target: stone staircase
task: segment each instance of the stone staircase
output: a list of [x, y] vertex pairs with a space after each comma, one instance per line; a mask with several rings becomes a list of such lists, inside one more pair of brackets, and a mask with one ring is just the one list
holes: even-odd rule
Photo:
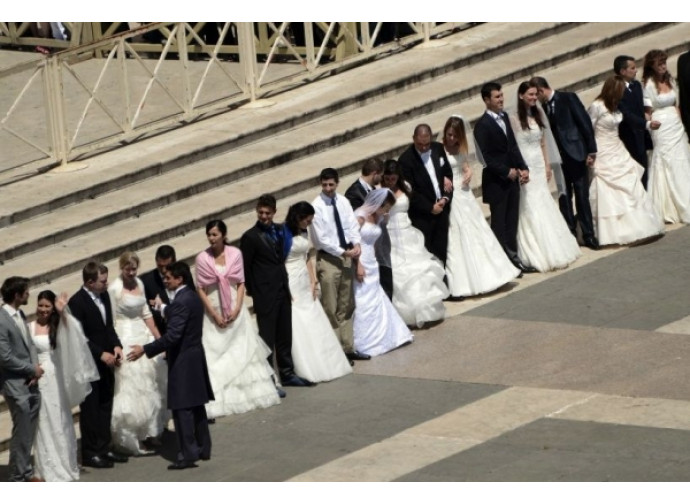
[[[272, 191], [279, 200], [277, 220], [281, 220], [290, 204], [300, 200], [311, 200], [319, 193], [317, 175], [327, 165], [340, 170], [342, 191], [356, 178], [362, 161], [372, 156], [395, 157], [410, 143], [414, 125], [426, 121], [437, 132], [450, 114], [461, 113], [473, 123], [485, 110], [478, 91], [484, 81], [497, 80], [503, 83], [507, 105], [516, 104], [517, 83], [537, 74], [545, 76], [554, 88], [577, 91], [586, 107], [595, 98], [605, 77], [611, 74], [613, 58], [621, 53], [641, 57], [652, 47], [669, 51], [669, 67], [673, 72], [677, 55], [690, 48], [690, 27], [683, 23], [486, 23], [429, 45], [415, 48], [270, 98], [276, 104], [266, 108], [243, 108], [85, 160], [89, 167], [73, 172], [69, 166], [40, 174], [20, 175], [5, 172], [0, 175], [3, 196], [0, 211], [0, 278], [18, 274], [32, 279], [32, 296], [26, 313], [33, 314], [36, 293], [45, 288], [72, 293], [80, 286], [82, 264], [95, 257], [109, 264], [112, 278], [118, 274], [117, 257], [125, 250], [137, 250], [142, 260], [142, 272], [152, 268], [154, 251], [162, 242], [174, 245], [180, 259], [189, 261], [207, 246], [203, 226], [211, 218], [223, 218], [228, 225], [230, 241], [236, 241], [255, 221], [253, 210], [257, 195]], [[0, 451], [6, 449], [11, 423], [4, 402], [0, 402]], [[479, 166], [472, 180], [476, 197], [481, 195]]]

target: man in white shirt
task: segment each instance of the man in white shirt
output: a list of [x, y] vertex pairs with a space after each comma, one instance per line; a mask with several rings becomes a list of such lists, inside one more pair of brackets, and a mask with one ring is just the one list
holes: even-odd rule
[[352, 317], [354, 310], [353, 277], [354, 275], [352, 261], [360, 256], [360, 240], [359, 227], [350, 204], [346, 198], [336, 192], [339, 179], [338, 172], [332, 168], [326, 168], [319, 174], [322, 192], [313, 202], [315, 213], [310, 232], [317, 254], [316, 270], [322, 293], [321, 299], [323, 307], [347, 357], [352, 362], [356, 360], [369, 360], [370, 356], [354, 350]]

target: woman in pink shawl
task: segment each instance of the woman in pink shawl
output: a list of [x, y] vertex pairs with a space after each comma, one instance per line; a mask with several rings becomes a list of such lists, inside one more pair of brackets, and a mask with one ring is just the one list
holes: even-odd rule
[[280, 400], [272, 378], [273, 372], [266, 361], [270, 351], [258, 334], [258, 330], [244, 303], [245, 292], [243, 262], [240, 250], [226, 243], [227, 228], [222, 220], [212, 220], [206, 224], [206, 233], [210, 246], [196, 257], [196, 276], [198, 292], [205, 307], [206, 314], [203, 330], [203, 345], [205, 350], [213, 392], [216, 399], [206, 405], [208, 417], [215, 418], [235, 413], [241, 413], [278, 404]]

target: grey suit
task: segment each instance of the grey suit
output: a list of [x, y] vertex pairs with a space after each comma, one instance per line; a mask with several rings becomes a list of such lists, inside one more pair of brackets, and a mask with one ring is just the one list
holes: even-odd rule
[[14, 319], [8, 313], [4, 307], [0, 307], [0, 389], [8, 405], [13, 423], [9, 463], [10, 481], [25, 481], [32, 477], [31, 452], [36, 432], [40, 402], [40, 393], [37, 385], [27, 386], [28, 381], [35, 375], [35, 366], [37, 362], [37, 353], [30, 336], [30, 332], [22, 318], [22, 322], [26, 328], [27, 342], [24, 338]]

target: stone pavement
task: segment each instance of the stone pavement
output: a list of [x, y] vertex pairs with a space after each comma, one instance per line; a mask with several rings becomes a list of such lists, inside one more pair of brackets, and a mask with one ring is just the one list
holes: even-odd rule
[[[159, 455], [135, 458], [110, 470], [84, 470], [82, 481], [456, 481], [688, 481], [690, 473], [690, 393], [688, 341], [690, 337], [689, 269], [685, 259], [690, 248], [690, 227], [669, 225], [666, 237], [644, 245], [589, 251], [568, 270], [527, 276], [495, 294], [448, 305], [449, 319], [429, 329], [417, 330], [415, 343], [368, 362], [357, 362], [353, 375], [309, 389], [287, 389], [288, 396], [278, 407], [220, 419], [212, 427], [213, 457], [196, 469], [172, 473], [165, 468], [176, 452], [173, 434], [167, 434]], [[6, 459], [0, 462], [0, 481], [6, 477]]]

